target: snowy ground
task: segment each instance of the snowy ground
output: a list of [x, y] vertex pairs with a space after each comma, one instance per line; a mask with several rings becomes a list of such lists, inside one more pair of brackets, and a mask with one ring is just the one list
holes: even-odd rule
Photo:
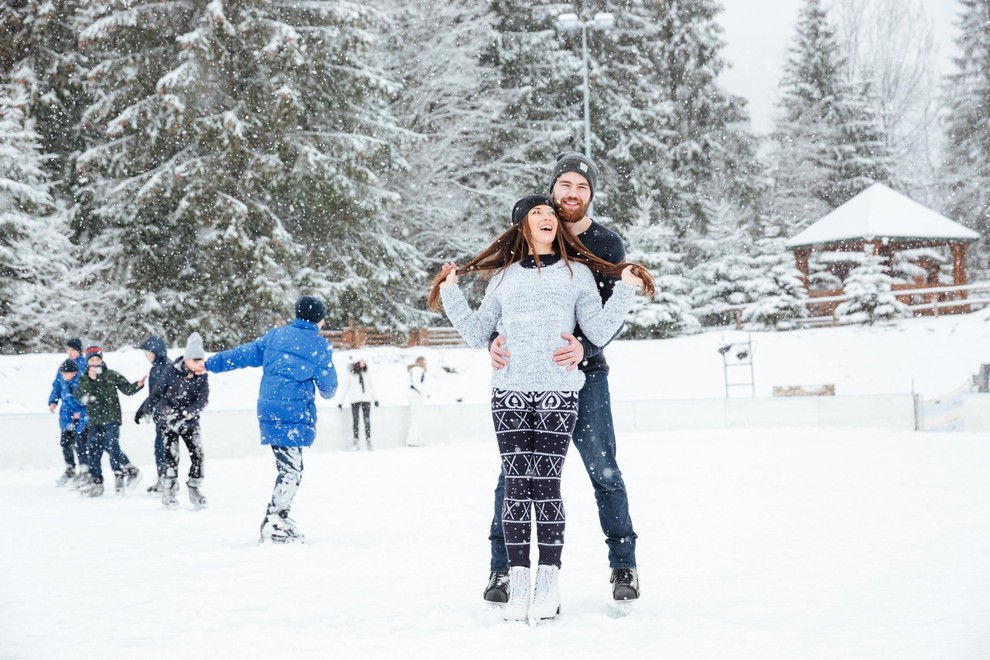
[[[628, 611], [610, 606], [607, 560], [590, 488], [577, 455], [568, 458], [563, 483], [568, 525], [562, 582], [563, 613], [557, 621], [534, 628], [506, 623], [480, 599], [488, 569], [487, 529], [498, 460], [494, 446], [478, 441], [373, 452], [310, 451], [294, 514], [310, 540], [304, 547], [258, 545], [257, 530], [275, 475], [270, 453], [258, 446], [247, 458], [207, 458], [208, 510], [194, 512], [181, 493], [179, 511], [167, 511], [142, 491], [90, 501], [52, 485], [59, 469], [55, 421], [43, 404], [58, 355], [0, 358], [0, 416], [40, 410], [30, 441], [51, 443], [52, 467], [46, 470], [0, 467], [0, 497], [8, 506], [0, 549], [0, 658], [209, 656], [251, 658], [287, 652], [302, 657], [380, 658], [649, 657], [692, 660], [983, 659], [990, 657], [990, 478], [990, 434], [806, 428], [625, 434], [618, 439], [636, 527], [643, 598]], [[887, 329], [827, 329], [754, 335], [758, 386], [835, 382], [840, 393], [948, 391], [987, 360], [985, 312], [955, 319], [915, 320]], [[721, 359], [714, 349], [730, 335], [711, 333], [667, 342], [621, 342], [610, 348], [616, 398], [632, 398], [645, 389], [660, 397], [722, 395]], [[431, 365], [448, 364], [454, 372], [436, 369], [436, 397], [484, 397], [484, 354], [459, 349], [430, 352]], [[402, 405], [401, 369], [410, 356], [396, 348], [364, 352], [383, 372], [383, 405]], [[250, 407], [257, 381], [244, 371], [242, 379], [215, 379], [213, 404], [223, 411]], [[140, 353], [130, 350], [107, 358], [133, 378], [141, 374]]]
[[605, 657], [811, 659], [821, 658], [974, 659], [990, 657], [990, 480], [986, 476], [990, 445], [980, 434], [779, 431], [625, 436], [621, 454], [638, 532], [643, 598], [621, 619], [610, 609], [607, 565], [591, 495], [578, 460], [570, 460], [564, 473], [569, 532], [562, 574], [563, 613], [558, 621], [533, 629], [503, 622], [479, 597], [487, 574], [487, 526], [496, 457], [493, 447], [471, 444], [365, 453], [311, 453], [295, 512], [310, 541], [305, 547], [258, 545], [255, 534], [274, 474], [267, 456], [213, 461], [209, 466], [210, 509], [168, 511], [142, 493], [91, 501], [52, 487], [52, 472], [4, 473], [0, 496], [14, 504], [5, 516], [4, 587], [0, 593], [0, 658], [107, 657], [265, 657], [286, 652], [302, 657], [385, 658]]

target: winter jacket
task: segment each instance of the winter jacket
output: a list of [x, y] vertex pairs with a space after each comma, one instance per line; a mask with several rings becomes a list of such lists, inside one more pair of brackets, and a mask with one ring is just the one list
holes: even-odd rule
[[495, 328], [504, 335], [511, 357], [506, 368], [492, 371], [491, 382], [494, 389], [530, 392], [563, 391], [579, 391], [585, 383], [585, 374], [579, 370], [569, 371], [553, 363], [553, 352], [563, 344], [561, 333], [573, 332], [576, 324], [581, 323], [583, 335], [598, 345], [605, 345], [618, 332], [634, 298], [636, 289], [621, 282], [615, 283], [612, 294], [603, 307], [594, 274], [585, 264], [575, 262], [568, 264], [554, 255], [544, 255], [541, 259], [542, 267], [538, 269], [532, 257], [513, 263], [493, 275], [477, 312], [472, 310], [458, 285], [446, 286], [439, 291], [445, 313], [468, 344], [475, 347], [484, 346]]
[[142, 403], [137, 412], [136, 419], [152, 414], [154, 409], [149, 403], [150, 397], [156, 386], [173, 367], [167, 355], [167, 348], [164, 341], [159, 337], [153, 336], [148, 338], [140, 345], [141, 349], [150, 352], [154, 355], [147, 382], [149, 398]]
[[88, 371], [79, 375], [79, 384], [74, 395], [77, 401], [86, 406], [90, 425], [121, 424], [121, 409], [117, 392], [118, 390], [126, 395], [133, 395], [142, 389], [143, 385], [130, 382], [119, 373], [104, 366], [104, 371], [94, 380], [89, 378]]
[[352, 371], [348, 370], [348, 379], [345, 388], [344, 394], [341, 400], [342, 405], [367, 402], [373, 402], [377, 401], [373, 380], [367, 369], [358, 375]]
[[416, 394], [423, 397], [428, 397], [426, 370], [418, 365], [414, 365], [408, 369], [410, 384], [410, 389]]
[[[57, 403], [62, 399], [63, 385], [64, 381], [59, 370], [53, 380], [49, 398], [49, 405]], [[81, 355], [75, 359], [78, 369], [79, 374], [84, 373], [87, 367], [86, 358]]]
[[[58, 391], [53, 390], [52, 394], [49, 399], [49, 404], [61, 402], [61, 407], [59, 413], [59, 422], [61, 430], [73, 430], [80, 433], [87, 427], [88, 421], [87, 408], [73, 397], [80, 380], [80, 376], [78, 372], [73, 379], [67, 381], [59, 374], [53, 386], [57, 386]], [[78, 419], [74, 416], [79, 413]]]
[[206, 368], [213, 372], [223, 372], [246, 367], [263, 367], [257, 408], [262, 444], [278, 446], [310, 446], [314, 442], [317, 416], [314, 389], [318, 389], [322, 398], [333, 398], [337, 388], [337, 376], [332, 360], [332, 348], [329, 342], [319, 335], [317, 325], [297, 318], [291, 325], [274, 328], [257, 340], [217, 354], [206, 360]]
[[188, 370], [184, 364], [184, 359], [181, 357], [171, 364], [152, 389], [146, 402], [148, 410], [152, 411], [156, 425], [162, 430], [169, 429], [181, 432], [195, 431], [199, 430], [200, 414], [208, 403], [209, 393], [208, 373], [197, 374]]

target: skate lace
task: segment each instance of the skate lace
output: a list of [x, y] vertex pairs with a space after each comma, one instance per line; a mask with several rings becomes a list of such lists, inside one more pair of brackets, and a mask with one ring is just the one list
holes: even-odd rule
[[487, 589], [490, 590], [499, 587], [503, 588], [507, 586], [509, 582], [509, 577], [507, 573], [493, 572], [490, 577]]
[[614, 569], [611, 582], [617, 585], [624, 586], [631, 586], [633, 581], [633, 574], [631, 569]]
[[551, 587], [553, 580], [553, 575], [552, 571], [546, 570], [537, 572], [534, 588], [534, 604], [543, 604], [550, 596]]

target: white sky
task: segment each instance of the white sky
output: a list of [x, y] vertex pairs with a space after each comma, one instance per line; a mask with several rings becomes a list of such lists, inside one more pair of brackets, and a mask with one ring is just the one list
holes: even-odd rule
[[[802, 0], [723, 0], [724, 11], [719, 19], [725, 30], [723, 37], [727, 44], [723, 54], [731, 67], [722, 73], [721, 79], [728, 90], [747, 99], [754, 130], [765, 133], [771, 128], [773, 106], [788, 44], [793, 37], [796, 20]], [[933, 22], [940, 71], [944, 73], [951, 70], [951, 57], [954, 50], [955, 23], [960, 5], [954, 0], [920, 0]]]

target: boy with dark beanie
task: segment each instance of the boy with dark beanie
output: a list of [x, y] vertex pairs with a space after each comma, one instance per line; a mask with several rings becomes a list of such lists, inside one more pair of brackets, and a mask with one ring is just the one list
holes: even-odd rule
[[[616, 460], [616, 445], [608, 384], [609, 369], [601, 348], [588, 341], [578, 326], [572, 334], [561, 335], [569, 344], [554, 353], [554, 363], [569, 370], [579, 368], [586, 376], [585, 382], [578, 396], [578, 417], [573, 436], [573, 445], [581, 456], [594, 488], [602, 531], [605, 535], [611, 572], [612, 597], [618, 602], [638, 599], [640, 592], [635, 550], [637, 536], [633, 529], [625, 484]], [[576, 152], [560, 153], [549, 179], [549, 192], [558, 216], [594, 255], [611, 263], [625, 261], [624, 245], [620, 236], [587, 216], [599, 179], [598, 167], [588, 157]], [[485, 601], [508, 602], [508, 562], [501, 522], [504, 493], [504, 475], [500, 474], [495, 491], [495, 512], [490, 529], [491, 553], [490, 578], [484, 593]], [[492, 368], [497, 370], [505, 367], [511, 358], [503, 347], [504, 337], [498, 336], [491, 345]], [[616, 279], [595, 274], [603, 304], [611, 297]]]
[[317, 414], [315, 403], [315, 389], [326, 399], [332, 398], [337, 388], [337, 375], [332, 360], [332, 346], [319, 332], [324, 320], [326, 309], [321, 300], [304, 295], [295, 303], [295, 320], [290, 325], [274, 328], [257, 340], [214, 355], [205, 362], [206, 370], [218, 373], [246, 367], [263, 367], [257, 409], [262, 444], [272, 447], [278, 473], [272, 497], [261, 526], [261, 541], [267, 539], [280, 543], [303, 541], [304, 537], [288, 514], [301, 481], [303, 471], [302, 448], [312, 445], [315, 438]]
[[[60, 401], [59, 422], [61, 431], [60, 442], [66, 467], [65, 472], [56, 481], [56, 486], [63, 486], [78, 475], [82, 475], [88, 472], [88, 457], [86, 436], [87, 426], [86, 408], [74, 399], [74, 395], [79, 382], [79, 367], [75, 359], [67, 358], [61, 365], [49, 401], [50, 409], [53, 414]], [[78, 458], [78, 473], [76, 469], [76, 458]]]

